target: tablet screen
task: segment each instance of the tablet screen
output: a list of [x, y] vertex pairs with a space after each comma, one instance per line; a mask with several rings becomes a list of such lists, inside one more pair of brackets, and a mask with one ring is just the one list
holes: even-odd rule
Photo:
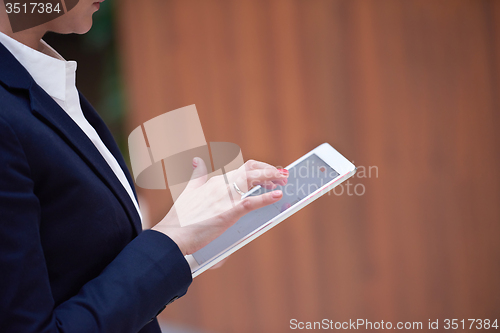
[[[278, 215], [291, 207], [321, 187], [335, 179], [335, 178], [340, 175], [314, 153], [307, 158], [289, 169], [289, 177], [286, 186], [278, 186], [275, 190], [283, 190], [283, 196], [281, 200], [273, 204], [251, 212], [244, 216], [217, 238], [206, 246], [193, 254], [193, 256], [200, 265], [219, 255], [228, 249]], [[251, 195], [257, 195], [271, 191], [262, 188]]]

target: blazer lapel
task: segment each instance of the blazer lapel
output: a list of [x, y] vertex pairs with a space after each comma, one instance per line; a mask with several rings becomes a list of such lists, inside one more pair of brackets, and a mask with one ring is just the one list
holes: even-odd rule
[[[115, 158], [122, 169], [131, 187], [135, 197], [138, 201], [136, 191], [132, 177], [117, 144], [108, 128], [96, 111], [83, 95], [79, 93], [82, 110], [86, 119], [98, 133], [100, 138]], [[138, 231], [142, 230], [142, 225], [139, 217], [136, 213], [138, 219], [133, 220], [136, 228]], [[134, 212], [136, 212], [135, 206], [130, 202]], [[127, 198], [130, 198], [127, 193]]]
[[[33, 82], [29, 89], [31, 105], [32, 110], [34, 114], [44, 119], [46, 123], [66, 141], [113, 192], [119, 200], [125, 210], [131, 221], [137, 234], [141, 233], [142, 229], [139, 215], [130, 197], [116, 176], [103, 157], [91, 141], [75, 122], [66, 113], [43, 89]], [[116, 158], [117, 153], [115, 147], [111, 149], [108, 144], [108, 149], [115, 150], [113, 154]], [[130, 177], [125, 165], [124, 171], [128, 178]], [[124, 162], [118, 161], [123, 170]], [[132, 189], [134, 184], [131, 184]]]

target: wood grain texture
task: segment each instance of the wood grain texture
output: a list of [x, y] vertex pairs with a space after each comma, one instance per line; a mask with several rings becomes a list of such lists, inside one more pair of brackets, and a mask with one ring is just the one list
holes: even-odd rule
[[[379, 1], [289, 0], [161, 0], [122, 1], [118, 7], [123, 69], [127, 86], [131, 129], [159, 114], [190, 104], [196, 104], [207, 140], [234, 142], [241, 146], [245, 159], [252, 158], [283, 166], [325, 141], [367, 170], [352, 180], [342, 195], [333, 194], [322, 198], [232, 256], [222, 269], [206, 272], [196, 279], [187, 295], [164, 310], [161, 319], [213, 332], [288, 332], [290, 319], [313, 321], [326, 318], [338, 321], [361, 318], [376, 321], [423, 321], [450, 318], [500, 318], [500, 173], [500, 1], [479, 0], [383, 0]], [[172, 203], [168, 191], [140, 191], [149, 208], [152, 222], [160, 219]], [[361, 196], [347, 194], [357, 189]]]

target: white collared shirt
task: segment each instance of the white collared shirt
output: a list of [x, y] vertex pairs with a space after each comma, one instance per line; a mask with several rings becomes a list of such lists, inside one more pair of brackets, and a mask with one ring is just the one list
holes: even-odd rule
[[67, 61], [52, 48], [41, 39], [43, 47], [42, 53], [19, 42], [0, 32], [0, 41], [26, 69], [40, 87], [57, 102], [62, 109], [67, 113], [93, 143], [110, 167], [129, 195], [142, 221], [142, 216], [131, 187], [122, 169], [114, 157], [102, 141], [98, 134], [85, 117], [82, 111], [78, 92], [76, 86], [76, 75], [77, 63], [74, 61]]

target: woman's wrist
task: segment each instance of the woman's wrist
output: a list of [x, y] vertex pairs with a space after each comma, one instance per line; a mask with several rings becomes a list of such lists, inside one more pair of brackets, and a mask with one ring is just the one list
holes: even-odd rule
[[185, 245], [185, 243], [182, 239], [181, 233], [177, 230], [175, 230], [180, 228], [178, 227], [174, 227], [162, 225], [162, 223], [158, 223], [157, 225], [150, 229], [159, 232], [165, 235], [175, 242], [181, 251], [183, 255], [187, 255], [187, 249]]

